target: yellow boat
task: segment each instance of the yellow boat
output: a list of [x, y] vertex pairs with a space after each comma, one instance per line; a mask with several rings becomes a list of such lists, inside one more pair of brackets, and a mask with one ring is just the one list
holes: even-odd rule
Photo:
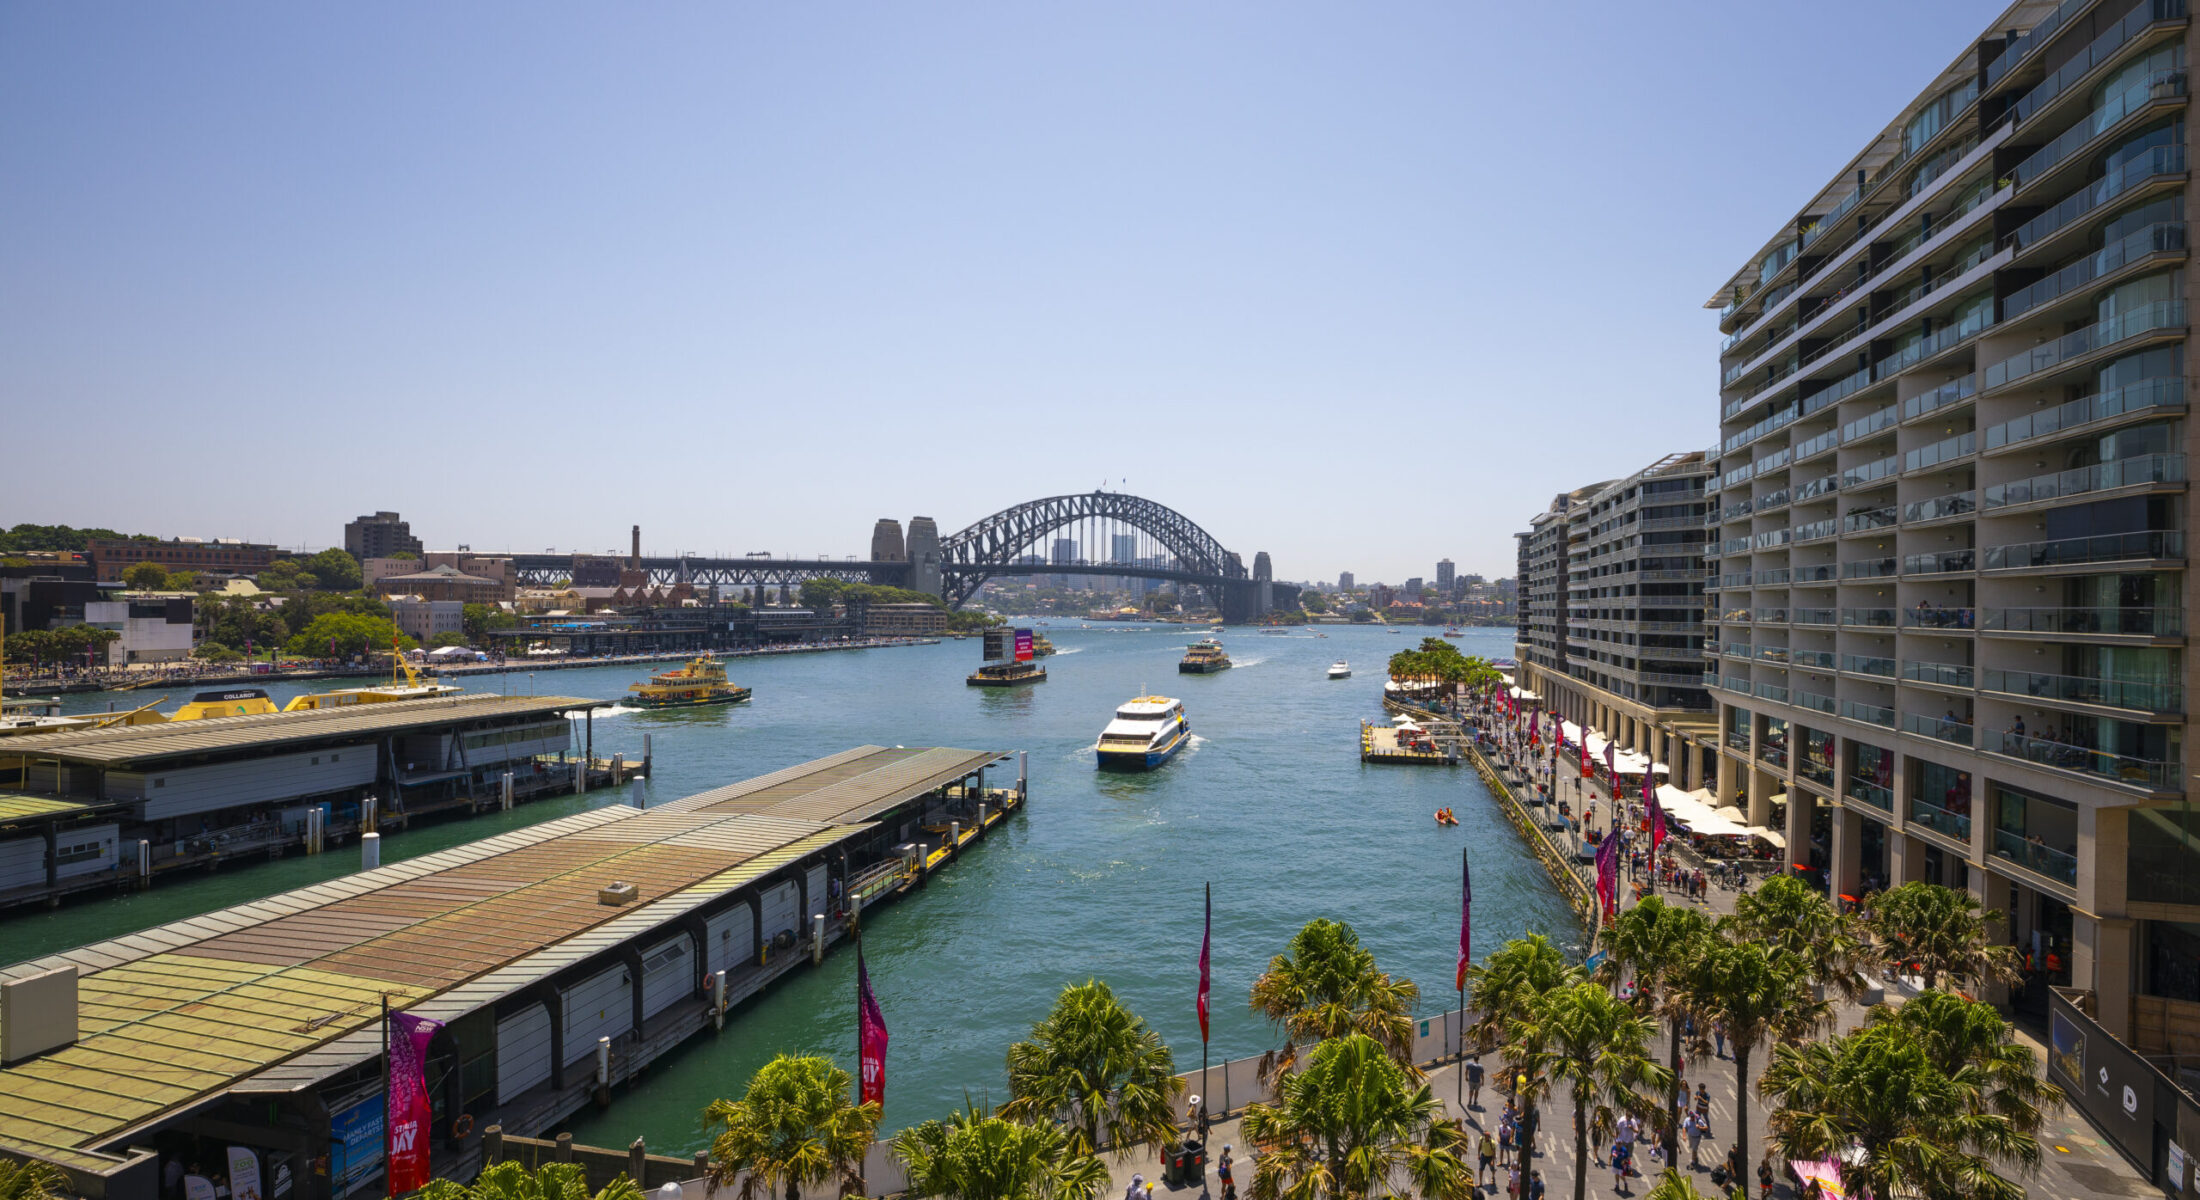
[[751, 689], [730, 683], [723, 663], [706, 654], [691, 661], [681, 667], [655, 674], [648, 682], [630, 685], [635, 703], [644, 708], [687, 707], [744, 702], [751, 697]]

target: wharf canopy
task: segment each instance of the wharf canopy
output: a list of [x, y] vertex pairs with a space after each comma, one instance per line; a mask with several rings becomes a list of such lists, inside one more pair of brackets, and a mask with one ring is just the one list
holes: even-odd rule
[[[160, 1157], [237, 1143], [262, 1155], [264, 1179], [292, 1179], [294, 1200], [342, 1196], [380, 1178], [380, 1003], [446, 1023], [427, 1053], [435, 1106], [433, 1169], [456, 1174], [480, 1151], [460, 1132], [502, 1123], [509, 1132], [540, 1132], [585, 1103], [595, 1086], [598, 1038], [611, 1039], [614, 1084], [710, 1021], [708, 993], [722, 970], [729, 1004], [808, 959], [806, 942], [842, 931], [833, 900], [924, 850], [929, 830], [970, 804], [998, 752], [865, 746], [647, 810], [611, 806], [3, 969], [0, 982], [74, 968], [73, 1039], [0, 1068], [0, 1154], [60, 1164], [79, 1192], [112, 1200], [157, 1200]], [[639, 889], [631, 903], [607, 905], [598, 892], [616, 881]]]

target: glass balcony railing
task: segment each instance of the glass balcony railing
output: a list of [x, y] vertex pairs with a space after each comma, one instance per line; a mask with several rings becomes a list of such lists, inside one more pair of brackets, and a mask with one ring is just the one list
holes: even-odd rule
[[1976, 377], [1975, 372], [1910, 399], [1903, 404], [1903, 416], [1905, 420], [1916, 418], [1970, 398], [1976, 392]]
[[1896, 660], [1891, 658], [1850, 654], [1843, 654], [1840, 668], [1843, 672], [1889, 678], [1895, 677], [1897, 668]]
[[1831, 670], [1835, 669], [1836, 657], [1832, 652], [1798, 649], [1791, 649], [1789, 657], [1791, 663], [1798, 667]]
[[2183, 145], [2162, 145], [2120, 164], [2101, 179], [2084, 187], [2021, 226], [2010, 235], [2008, 241], [2021, 249], [2036, 244], [2101, 206], [2158, 178], [2183, 174], [2186, 169], [2186, 153]]
[[1852, 488], [1891, 478], [1899, 472], [1901, 463], [1899, 456], [1890, 456], [1843, 471], [1839, 487]]
[[1927, 630], [1969, 630], [1974, 627], [1975, 609], [1965, 608], [1927, 606], [1901, 609], [1901, 623], [1904, 628]]
[[2184, 407], [2186, 401], [2182, 378], [2158, 378], [2141, 380], [2110, 391], [2083, 398], [1987, 428], [1983, 446], [1989, 450], [2051, 436], [2069, 429], [2116, 417]]
[[2152, 454], [2114, 461], [1987, 487], [1982, 498], [1986, 508], [1995, 508], [2138, 485], [2184, 482], [2185, 478], [2185, 456], [2181, 454]]
[[2061, 701], [2160, 713], [2181, 713], [2183, 709], [2182, 685], [2176, 683], [2106, 680], [2087, 677], [1987, 669], [1984, 673], [1983, 686], [1986, 691], [2053, 701]]
[[1815, 540], [1833, 536], [1840, 530], [1836, 520], [1828, 519], [1798, 524], [1791, 527], [1792, 540], [1798, 542]]
[[[1788, 696], [1788, 689], [1784, 686], [1761, 682], [1755, 685], [1754, 693], [1758, 698], [1770, 700], [1777, 703], [1786, 703]], [[1761, 756], [1765, 761], [1784, 766], [1784, 750], [1776, 748], [1768, 748]]]
[[1837, 447], [1841, 444], [1841, 436], [1839, 430], [1829, 430], [1796, 444], [1794, 458], [1799, 461]]
[[1755, 500], [1755, 507], [1758, 512], [1770, 512], [1786, 506], [1789, 501], [1789, 490], [1784, 487], [1766, 493]]
[[1988, 733], [1984, 749], [2047, 767], [2159, 790], [2183, 792], [2182, 764], [2113, 754], [2054, 741], [2007, 732]]
[[1875, 412], [1849, 422], [1840, 429], [1843, 444], [1859, 442], [1875, 434], [1892, 428], [1898, 423], [1899, 417], [1896, 406], [1890, 405]]
[[1901, 678], [1907, 681], [1968, 689], [1974, 686], [1974, 669], [1969, 665], [1939, 663], [1912, 660], [1901, 663]]
[[2185, 629], [2183, 610], [2175, 608], [2025, 607], [1987, 608], [1982, 615], [1981, 629], [2017, 633], [2100, 635], [2157, 637], [2183, 637]]
[[1977, 438], [1974, 430], [1907, 452], [1904, 456], [1904, 470], [1909, 471], [1928, 469], [1975, 453], [1977, 448]]
[[1975, 571], [1976, 563], [1975, 549], [1966, 549], [1926, 553], [1905, 556], [1902, 561], [1901, 574], [1906, 575]]
[[1756, 648], [1754, 657], [1758, 660], [1778, 665], [1785, 665], [1789, 660], [1788, 648], [1781, 646], [1760, 646]]
[[1814, 564], [1791, 568], [1790, 575], [1793, 582], [1800, 584], [1831, 582], [1836, 579], [1836, 567], [1832, 564]]
[[1968, 842], [1971, 836], [1971, 817], [1967, 814], [1960, 814], [1943, 807], [1915, 798], [1911, 798], [1908, 824], [1932, 830], [1945, 836], [1961, 841]]
[[1831, 626], [1837, 623], [1836, 610], [1829, 608], [1799, 608], [1791, 610], [1791, 625]]
[[1842, 701], [1840, 714], [1843, 718], [1890, 728], [1895, 726], [1895, 714], [1893, 708], [1865, 704], [1855, 701]]
[[2002, 300], [2002, 320], [2006, 322], [2037, 306], [2080, 288], [2097, 278], [2154, 254], [2184, 250], [2186, 243], [2186, 228], [2183, 222], [2162, 222], [2142, 228], [2116, 242], [2014, 292]]
[[1845, 627], [1869, 627], [1892, 628], [1897, 624], [1895, 610], [1886, 608], [1845, 608], [1841, 609], [1841, 624]]
[[1899, 518], [1898, 509], [1894, 506], [1890, 506], [1852, 512], [1842, 518], [1842, 531], [1851, 533], [1893, 529], [1897, 526]]
[[1893, 813], [1893, 796], [1890, 788], [1852, 776], [1848, 782], [1845, 794], [1848, 798], [1862, 802], [1889, 814]]
[[2149, 75], [2112, 96], [2107, 97], [2089, 114], [2054, 139], [2039, 148], [2012, 169], [2010, 176], [2016, 186], [2022, 188], [2061, 162], [2132, 112], [2156, 100], [2183, 96], [2185, 89], [2185, 73], [2180, 70], [2163, 70]]
[[1790, 573], [1788, 568], [1769, 568], [1756, 573], [1756, 581], [1758, 586], [1770, 587], [1786, 584], [1789, 580]]
[[1796, 706], [1832, 714], [1836, 707], [1834, 699], [1820, 694], [1800, 691], [1793, 693], [1792, 701]]
[[1966, 490], [1904, 505], [1902, 509], [1902, 521], [1907, 522], [1919, 522], [1970, 514], [1976, 509], [1976, 497], [1974, 491]]
[[1983, 569], [1994, 570], [2103, 562], [2158, 560], [2181, 560], [2184, 556], [2182, 532], [2177, 531], [2141, 531], [2128, 533], [1999, 545], [1986, 548], [1983, 560]]
[[[2180, 19], [2186, 14], [2185, 0], [2142, 0], [2121, 19], [2111, 24], [2088, 44], [2026, 92], [2012, 108], [2013, 119], [2021, 123], [2114, 56], [2135, 37], [2154, 22]], [[2045, 35], [2036, 33], [2037, 26], [2030, 45], [2036, 46], [2045, 44]], [[2062, 8], [2048, 19], [2060, 22]]]
[[2044, 877], [2075, 888], [2078, 860], [2074, 852], [2048, 846], [2043, 842], [2012, 831], [1996, 828], [1993, 832], [1993, 854], [1997, 857]]
[[2026, 352], [1989, 365], [1985, 372], [1985, 386], [1990, 388], [2016, 381], [2121, 342], [2163, 329], [2183, 327], [2186, 323], [2185, 304], [2180, 300], [2161, 300], [2142, 305], [2128, 312], [2107, 319]]
[[1841, 485], [1840, 477], [1834, 475], [1828, 475], [1794, 487], [1794, 502], [1800, 503], [1837, 492]]
[[1873, 382], [1875, 377], [1871, 368], [1863, 367], [1849, 375], [1836, 380], [1825, 388], [1804, 397], [1802, 401], [1803, 416], [1810, 416], [1840, 401]]
[[2066, 0], [2009, 45], [2002, 55], [1989, 63], [1985, 69], [1985, 84], [1990, 88], [2010, 70], [2024, 61], [2047, 41], [2049, 37], [2073, 16], [2091, 6], [2094, 0]]
[[1902, 718], [1902, 729], [1906, 732], [1965, 746], [1973, 745], [1974, 726], [1945, 718], [1934, 718], [1906, 712]]
[[1951, 349], [1991, 328], [1994, 324], [1993, 312], [1983, 310], [1978, 315], [1944, 327], [1874, 362], [1872, 368], [1874, 379], [1885, 379], [1915, 364]]

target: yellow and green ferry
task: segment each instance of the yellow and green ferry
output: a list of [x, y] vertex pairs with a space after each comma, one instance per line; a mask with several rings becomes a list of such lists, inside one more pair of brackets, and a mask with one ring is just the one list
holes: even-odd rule
[[706, 654], [674, 669], [657, 673], [647, 682], [630, 685], [634, 703], [641, 707], [652, 709], [702, 706], [745, 702], [751, 698], [751, 689], [729, 682], [724, 663]]

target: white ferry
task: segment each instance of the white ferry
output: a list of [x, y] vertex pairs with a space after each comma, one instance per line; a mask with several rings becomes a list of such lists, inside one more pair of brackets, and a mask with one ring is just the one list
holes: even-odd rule
[[1340, 660], [1330, 666], [1327, 673], [1328, 679], [1342, 679], [1351, 677], [1351, 670], [1347, 661]]
[[1181, 702], [1169, 697], [1146, 695], [1124, 703], [1101, 734], [1097, 746], [1098, 767], [1140, 770], [1153, 768], [1169, 760], [1189, 741], [1189, 730]]

